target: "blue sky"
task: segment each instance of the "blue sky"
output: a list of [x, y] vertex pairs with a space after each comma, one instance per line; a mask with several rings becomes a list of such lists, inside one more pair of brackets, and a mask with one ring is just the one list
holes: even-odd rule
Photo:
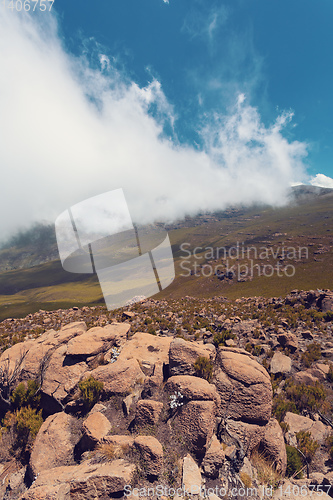
[[[332, 51], [333, 47], [333, 3], [329, 0], [302, 0], [232, 0], [222, 2], [183, 0], [171, 0], [167, 3], [162, 0], [125, 0], [121, 2], [102, 0], [93, 4], [90, 0], [56, 0], [55, 7], [60, 17], [66, 45], [77, 54], [82, 50], [82, 40], [92, 37], [104, 46], [109, 56], [117, 58], [120, 66], [143, 87], [155, 76], [161, 81], [165, 95], [174, 106], [179, 117], [176, 124], [179, 137], [190, 142], [196, 139], [195, 130], [201, 114], [208, 110], [223, 110], [237, 92], [245, 92], [251, 104], [257, 106], [265, 123], [271, 122], [276, 116], [277, 110], [290, 110], [294, 111], [293, 129], [288, 131], [291, 137], [309, 143], [308, 172], [314, 175], [319, 172], [333, 176], [333, 100], [331, 96], [333, 85]], [[199, 95], [203, 104], [199, 105]]]
[[333, 187], [332, 135], [333, 102], [331, 98], [333, 79], [332, 51], [333, 45], [332, 19], [333, 7], [331, 0], [230, 0], [217, 2], [204, 0], [98, 0], [56, 0], [51, 12], [15, 12], [1, 5], [0, 14], [0, 161], [3, 171], [0, 201], [1, 212], [7, 214], [0, 221], [2, 235], [35, 220], [54, 220], [60, 212], [86, 198], [112, 189], [123, 188], [130, 206], [143, 223], [155, 218], [170, 220], [203, 210], [223, 209], [231, 204], [269, 203], [276, 206], [285, 203], [288, 189], [291, 183], [308, 182]]

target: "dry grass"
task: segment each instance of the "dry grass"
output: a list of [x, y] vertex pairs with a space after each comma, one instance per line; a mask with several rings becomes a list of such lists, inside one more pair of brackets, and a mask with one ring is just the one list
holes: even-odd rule
[[125, 444], [121, 445], [117, 445], [112, 443], [102, 443], [97, 446], [96, 451], [101, 457], [107, 461], [111, 461], [117, 459], [123, 458], [129, 453], [130, 449], [129, 445]]
[[256, 450], [251, 454], [251, 461], [253, 465], [256, 469], [258, 474], [258, 479], [261, 485], [262, 484], [271, 486], [275, 489], [278, 485], [282, 477], [275, 469], [274, 462], [269, 460], [265, 455]]

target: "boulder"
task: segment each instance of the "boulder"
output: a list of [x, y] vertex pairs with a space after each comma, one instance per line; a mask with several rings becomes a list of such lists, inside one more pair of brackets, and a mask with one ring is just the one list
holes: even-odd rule
[[205, 453], [207, 444], [210, 440], [215, 429], [216, 409], [216, 404], [212, 401], [198, 401], [194, 400], [187, 403], [179, 409], [174, 421], [174, 432], [178, 433], [184, 439], [187, 446], [194, 452], [202, 455]]
[[135, 424], [141, 427], [146, 426], [152, 426], [157, 424], [159, 420], [163, 407], [163, 403], [161, 402], [150, 400], [139, 400], [137, 403], [136, 409]]
[[83, 434], [81, 442], [82, 448], [85, 452], [85, 450], [93, 449], [99, 441], [101, 441], [110, 431], [112, 426], [110, 422], [102, 413], [98, 412], [92, 412], [86, 419], [83, 423]]
[[173, 376], [169, 378], [167, 384], [166, 382], [165, 388], [169, 393], [180, 392], [186, 400], [214, 400], [216, 403], [220, 403], [220, 398], [215, 386], [204, 379], [198, 377], [187, 375], [179, 375], [177, 376]]
[[[22, 496], [20, 500], [47, 500], [50, 498], [58, 499], [85, 500], [94, 500], [97, 498], [109, 498], [110, 496], [119, 495], [124, 491], [125, 486], [131, 484], [134, 476], [135, 466], [126, 462], [121, 458], [110, 463], [98, 464], [93, 464], [89, 461], [83, 462], [82, 464], [74, 466], [62, 466], [42, 471], [37, 478], [28, 491]], [[53, 496], [47, 496], [49, 490]]]
[[161, 444], [155, 437], [151, 436], [137, 436], [134, 441], [134, 445], [140, 453], [141, 459], [143, 463], [143, 470], [149, 475], [157, 476], [161, 473], [163, 465], [163, 449]]
[[287, 443], [293, 446], [297, 446], [296, 433], [301, 431], [310, 432], [313, 439], [317, 441], [320, 444], [324, 444], [326, 438], [329, 432], [329, 428], [320, 421], [314, 421], [309, 418], [289, 412], [287, 412], [284, 419], [284, 423], [289, 424], [289, 429], [286, 435], [286, 439]]
[[286, 332], [281, 329], [279, 329], [277, 339], [279, 343], [283, 348], [287, 348], [288, 349], [292, 352], [296, 351], [298, 347], [298, 340], [296, 336], [289, 331]]
[[107, 350], [114, 345], [119, 347], [125, 343], [127, 338], [127, 334], [130, 328], [129, 323], [114, 323], [101, 327], [95, 327], [90, 329], [84, 333], [71, 339], [68, 343], [67, 348], [67, 356], [80, 356], [85, 357], [94, 355]]
[[201, 465], [205, 476], [215, 479], [218, 478], [219, 471], [223, 464], [225, 459], [225, 454], [222, 447], [221, 443], [220, 443], [217, 438], [214, 434], [210, 443]]
[[204, 357], [214, 362], [216, 354], [215, 347], [211, 344], [204, 344], [192, 342], [179, 338], [174, 338], [170, 344], [169, 359], [169, 367], [170, 375], [194, 375], [195, 371], [193, 366], [198, 357]]
[[281, 427], [276, 419], [272, 418], [269, 422], [265, 427], [263, 436], [260, 443], [260, 447], [263, 451], [266, 457], [267, 455], [273, 463], [275, 468], [280, 474], [284, 475], [286, 471], [287, 463], [287, 459], [286, 450], [283, 433]]
[[137, 332], [131, 338], [123, 347], [119, 356], [119, 361], [131, 360], [134, 359], [145, 365], [145, 363], [153, 369], [156, 363], [161, 363], [168, 364], [168, 356], [171, 339], [171, 337], [167, 337], [155, 336], [147, 333]]
[[79, 440], [80, 436], [77, 432], [73, 432], [76, 421], [74, 418], [63, 412], [48, 417], [42, 425], [36, 437], [32, 450], [30, 461], [30, 472], [33, 479], [43, 471], [57, 466], [72, 465], [74, 462], [74, 446]]
[[[65, 344], [59, 347], [53, 352], [46, 369], [43, 384], [42, 391], [48, 398], [44, 404], [46, 411], [58, 411], [62, 408], [61, 404], [67, 400], [74, 391], [75, 388], [80, 380], [87, 371], [88, 368], [85, 362], [73, 363], [67, 363], [66, 357], [67, 345]], [[50, 408], [51, 403], [53, 407]]]
[[271, 416], [272, 406], [272, 389], [270, 377], [265, 368], [256, 361], [254, 357], [242, 349], [219, 347], [217, 358], [217, 368], [215, 372], [214, 382], [221, 398], [220, 411], [221, 416], [250, 423], [261, 424], [266, 424], [269, 420]]
[[287, 356], [280, 352], [276, 352], [273, 356], [273, 357], [270, 364], [270, 372], [273, 374], [282, 374], [289, 373], [291, 370], [292, 362], [291, 358]]
[[183, 472], [182, 485], [185, 491], [189, 492], [191, 496], [199, 494], [201, 490], [202, 480], [200, 470], [198, 466], [189, 453], [188, 455], [184, 457], [183, 464]]
[[119, 357], [116, 362], [106, 365], [102, 365], [91, 371], [89, 374], [104, 384], [104, 391], [108, 396], [113, 395], [124, 395], [128, 394], [133, 390], [135, 386], [143, 384], [146, 378], [140, 367], [138, 360], [136, 358], [126, 359]]

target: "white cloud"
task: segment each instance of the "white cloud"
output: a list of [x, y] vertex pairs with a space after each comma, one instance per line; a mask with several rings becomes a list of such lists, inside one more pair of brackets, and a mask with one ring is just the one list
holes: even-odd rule
[[312, 177], [309, 182], [310, 182], [311, 185], [321, 187], [328, 188], [332, 188], [333, 190], [333, 179], [323, 174], [316, 174], [316, 176]]
[[[101, 55], [102, 71], [92, 69], [84, 58], [77, 59], [66, 54], [57, 35], [57, 25], [52, 17], [36, 22], [21, 11], [19, 17], [0, 8], [0, 163], [2, 170], [0, 193], [0, 235], [8, 234], [12, 229], [37, 220], [54, 220], [63, 210], [89, 197], [119, 188], [123, 188], [133, 214], [141, 221], [170, 220], [202, 210], [222, 209], [231, 204], [260, 202], [275, 204], [283, 203], [291, 181], [302, 176], [303, 166], [302, 161], [306, 154], [306, 144], [284, 139], [283, 129], [291, 118], [291, 114], [282, 114], [269, 128], [264, 125], [257, 109], [246, 103], [244, 96], [239, 97], [226, 115], [205, 116], [205, 126], [201, 131], [205, 146], [201, 151], [166, 137], [163, 133], [163, 126], [167, 123], [172, 127], [175, 115], [163, 92], [160, 82], [154, 80], [144, 89], [120, 75]], [[154, 118], [150, 112], [153, 106]]]

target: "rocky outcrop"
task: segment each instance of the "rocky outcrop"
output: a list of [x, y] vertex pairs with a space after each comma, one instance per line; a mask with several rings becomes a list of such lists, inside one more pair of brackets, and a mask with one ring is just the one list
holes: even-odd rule
[[161, 402], [150, 400], [138, 400], [136, 407], [136, 412], [135, 421], [136, 425], [140, 427], [147, 426], [152, 426], [157, 424], [159, 420], [163, 407], [163, 403]]
[[137, 436], [134, 441], [134, 445], [140, 453], [141, 460], [144, 468], [145, 474], [155, 476], [157, 476], [161, 473], [163, 465], [163, 449], [161, 444], [155, 437], [151, 436]]
[[122, 493], [124, 491], [124, 487], [132, 482], [135, 470], [135, 466], [121, 459], [115, 460], [111, 463], [101, 464], [94, 464], [89, 461], [76, 466], [58, 467], [42, 471], [37, 478], [30, 489], [26, 493], [21, 496], [20, 500], [47, 500], [50, 498], [58, 499], [85, 500], [92, 500]]
[[288, 424], [289, 428], [286, 437], [287, 443], [293, 446], [297, 446], [296, 433], [301, 431], [310, 432], [312, 437], [312, 439], [316, 440], [319, 444], [324, 444], [326, 438], [329, 433], [329, 429], [320, 421], [316, 420], [316, 421], [304, 416], [295, 414], [296, 413], [287, 412], [284, 419], [284, 423]]
[[110, 422], [102, 413], [98, 412], [92, 412], [83, 423], [83, 434], [81, 442], [81, 448], [84, 450], [93, 449], [110, 431], [112, 426]]
[[169, 359], [169, 365], [170, 375], [194, 375], [195, 373], [194, 364], [199, 357], [204, 357], [214, 362], [216, 353], [214, 346], [210, 344], [205, 345], [186, 341], [180, 338], [174, 338], [170, 344]]
[[292, 362], [291, 358], [287, 356], [280, 352], [276, 352], [273, 356], [273, 357], [270, 364], [270, 372], [273, 374], [285, 374], [290, 373], [292, 364]]
[[107, 396], [118, 395], [124, 395], [128, 394], [138, 385], [143, 385], [146, 377], [140, 367], [138, 360], [134, 358], [129, 359], [119, 358], [116, 362], [106, 365], [102, 365], [89, 372], [90, 375], [104, 384], [104, 392]]
[[213, 380], [221, 397], [220, 412], [221, 416], [227, 416], [235, 420], [241, 420], [245, 422], [263, 424], [267, 423], [271, 417], [272, 405], [272, 388], [270, 378], [266, 370], [257, 362], [253, 356], [241, 349], [223, 347], [219, 347], [217, 358], [217, 366]]
[[223, 464], [225, 459], [225, 454], [222, 446], [215, 435], [214, 435], [211, 440], [201, 465], [205, 476], [215, 479], [219, 476], [219, 471]]

